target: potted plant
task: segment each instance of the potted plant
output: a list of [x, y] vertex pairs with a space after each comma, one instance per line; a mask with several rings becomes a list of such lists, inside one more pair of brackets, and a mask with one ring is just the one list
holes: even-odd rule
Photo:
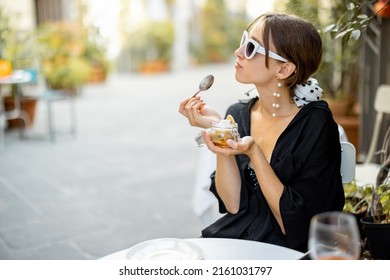
[[372, 202], [371, 200], [370, 216], [361, 219], [362, 224], [367, 237], [369, 248], [374, 258], [381, 259], [390, 259], [390, 238], [389, 240], [390, 232], [390, 175], [389, 171], [390, 165], [390, 127], [385, 136], [382, 148], [380, 152], [381, 156], [381, 168], [377, 177], [376, 187], [373, 193]]
[[173, 26], [171, 21], [158, 21], [160, 22], [151, 21], [145, 23], [137, 29], [130, 33], [128, 37], [127, 48], [129, 50], [131, 58], [131, 66], [134, 71], [145, 73], [152, 73], [168, 71], [169, 69], [172, 56], [173, 40]]
[[40, 53], [43, 73], [48, 87], [55, 90], [61, 89], [73, 94], [77, 93], [78, 89], [87, 82], [91, 71], [91, 67], [87, 59], [83, 55], [85, 51], [85, 42], [87, 34], [85, 29], [75, 24], [64, 22], [57, 22], [55, 23], [50, 23], [40, 26], [38, 32], [38, 45], [40, 49]]
[[297, 4], [306, 7], [299, 11], [299, 15], [314, 22], [320, 32], [323, 43], [323, 49], [322, 62], [315, 76], [324, 91], [324, 99], [328, 102], [337, 123], [343, 127], [348, 137], [348, 139], [359, 151], [359, 108], [358, 100], [360, 65], [360, 51], [362, 43], [361, 35], [369, 18], [363, 14], [361, 1], [353, 0], [331, 1], [330, 3], [321, 1], [290, 0], [286, 6], [290, 12], [295, 13]]
[[86, 58], [91, 67], [90, 75], [88, 79], [88, 83], [99, 83], [105, 81], [110, 67], [109, 62], [106, 56], [106, 44], [100, 35], [99, 29], [93, 27], [89, 27], [88, 30], [87, 38], [86, 38], [84, 50], [82, 56]]
[[226, 62], [231, 60], [237, 47], [238, 41], [244, 29], [248, 23], [247, 14], [242, 10], [234, 12], [229, 10], [227, 3], [223, 0], [207, 0], [199, 11], [197, 18], [199, 25], [197, 30], [198, 34], [193, 36], [195, 38], [201, 38], [201, 40], [192, 39], [190, 45], [193, 62], [201, 64], [208, 63], [215, 63]]
[[345, 204], [344, 205], [343, 212], [350, 213], [354, 215], [357, 221], [361, 238], [363, 239], [365, 238], [365, 234], [363, 230], [362, 224], [360, 220], [368, 215], [368, 213], [373, 195], [374, 189], [374, 185], [370, 184], [362, 185], [358, 185], [355, 180], [351, 182], [344, 185]]

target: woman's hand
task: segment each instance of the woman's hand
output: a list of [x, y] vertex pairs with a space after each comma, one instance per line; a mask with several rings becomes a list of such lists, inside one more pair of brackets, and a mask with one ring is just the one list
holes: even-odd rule
[[184, 100], [180, 103], [179, 112], [188, 119], [190, 125], [203, 128], [209, 128], [213, 122], [218, 122], [221, 118], [219, 114], [214, 110], [210, 108], [206, 107], [206, 103], [197, 96], [192, 98], [188, 98]]
[[250, 136], [246, 136], [242, 138], [238, 141], [231, 140], [231, 139], [227, 140], [228, 147], [218, 147], [212, 142], [211, 137], [206, 131], [202, 131], [202, 135], [203, 139], [209, 150], [216, 154], [219, 154], [227, 156], [242, 154], [246, 154], [250, 157], [255, 154], [257, 150], [261, 150], [259, 146], [255, 143], [254, 139]]

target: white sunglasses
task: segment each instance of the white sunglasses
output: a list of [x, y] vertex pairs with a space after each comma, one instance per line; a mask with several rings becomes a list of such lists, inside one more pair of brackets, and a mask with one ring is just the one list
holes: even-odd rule
[[[244, 54], [245, 52], [245, 56], [248, 60], [252, 58], [253, 58], [256, 53], [259, 53], [263, 55], [266, 55], [266, 51], [264, 47], [262, 47], [259, 43], [254, 40], [249, 38], [249, 32], [245, 30], [244, 32], [240, 43], [240, 47], [244, 46], [245, 44], [245, 49]], [[271, 58], [284, 62], [288, 62], [288, 60], [273, 52], [269, 50], [267, 55]]]

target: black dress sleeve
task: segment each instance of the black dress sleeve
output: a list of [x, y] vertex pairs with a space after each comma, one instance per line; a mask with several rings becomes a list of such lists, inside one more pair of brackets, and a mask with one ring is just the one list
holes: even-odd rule
[[285, 139], [295, 144], [283, 158], [277, 158], [274, 170], [285, 186], [284, 190], [280, 199], [280, 210], [288, 242], [290, 247], [306, 251], [310, 221], [311, 217], [316, 214], [327, 211], [341, 211], [344, 204], [344, 195], [340, 172], [341, 154], [341, 150], [337, 125], [334, 121], [329, 111], [319, 109], [312, 113], [308, 118], [302, 120], [300, 132], [295, 139]]

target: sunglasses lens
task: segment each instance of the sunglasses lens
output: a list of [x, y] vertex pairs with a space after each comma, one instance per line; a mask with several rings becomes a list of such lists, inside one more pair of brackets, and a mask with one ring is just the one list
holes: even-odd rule
[[248, 41], [246, 47], [245, 51], [245, 55], [248, 57], [251, 57], [252, 53], [253, 54], [255, 47], [253, 43], [249, 42]]

